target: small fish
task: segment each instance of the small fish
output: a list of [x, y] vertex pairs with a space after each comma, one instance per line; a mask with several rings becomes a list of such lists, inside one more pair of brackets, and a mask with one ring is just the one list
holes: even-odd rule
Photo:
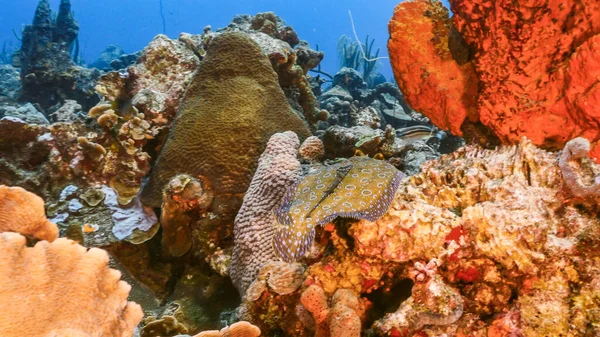
[[402, 173], [386, 162], [366, 157], [353, 157], [339, 164], [314, 168], [304, 177], [288, 190], [280, 208], [275, 211], [275, 215], [278, 222], [273, 240], [275, 251], [285, 262], [294, 262], [304, 254], [310, 247], [314, 239], [316, 226], [324, 225], [338, 217], [344, 217], [374, 221], [383, 215], [389, 207], [402, 177]]

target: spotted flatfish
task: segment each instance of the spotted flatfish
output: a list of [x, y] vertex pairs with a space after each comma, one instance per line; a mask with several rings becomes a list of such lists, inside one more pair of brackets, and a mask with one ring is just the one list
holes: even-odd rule
[[304, 254], [311, 246], [315, 235], [315, 227], [326, 224], [338, 217], [342, 217], [375, 221], [387, 212], [403, 174], [387, 162], [366, 157], [354, 157], [337, 164], [313, 168], [287, 191], [280, 208], [274, 212], [278, 223], [273, 241], [275, 250], [281, 259], [288, 262], [294, 262]]

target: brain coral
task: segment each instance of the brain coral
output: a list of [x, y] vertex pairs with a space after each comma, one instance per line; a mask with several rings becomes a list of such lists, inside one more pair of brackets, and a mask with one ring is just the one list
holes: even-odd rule
[[1, 233], [0, 238], [0, 271], [0, 309], [0, 336], [76, 336], [99, 337], [103, 336], [130, 337], [143, 315], [141, 307], [135, 303], [126, 301], [131, 287], [126, 283], [120, 280], [120, 273], [108, 267], [109, 258], [107, 253], [100, 249], [93, 248], [89, 250], [73, 241], [61, 238], [53, 242], [41, 241], [33, 247], [26, 247], [26, 238], [16, 233]]
[[[437, 124], [458, 134], [465, 117], [476, 117], [505, 143], [515, 143], [525, 135], [535, 144], [548, 148], [561, 148], [570, 139], [581, 136], [593, 142], [600, 139], [600, 118], [597, 107], [600, 102], [600, 35], [600, 3], [596, 0], [543, 1], [481, 0], [451, 0], [454, 29], [448, 20], [445, 29], [438, 29], [436, 23], [439, 18], [436, 11], [430, 8], [441, 8], [439, 1], [419, 0], [398, 5], [389, 27], [391, 35], [389, 46], [394, 72], [399, 84], [414, 108], [426, 114]], [[479, 83], [461, 83], [458, 77], [435, 77], [444, 72], [455, 73], [457, 69], [473, 67]], [[432, 64], [429, 60], [443, 57], [441, 49], [451, 50], [457, 61], [439, 62]], [[465, 97], [457, 110], [454, 103], [459, 96]], [[414, 70], [424, 69], [421, 77], [415, 75]], [[418, 36], [424, 26], [432, 29]], [[432, 101], [444, 103], [439, 106], [429, 106]], [[477, 113], [469, 115], [468, 110], [475, 108]], [[472, 87], [477, 85], [477, 92], [473, 96]], [[431, 85], [423, 87], [424, 78]], [[415, 20], [425, 24], [412, 24]], [[477, 99], [474, 104], [470, 96]], [[441, 44], [440, 49], [432, 47]], [[462, 52], [466, 57], [459, 57]]]
[[175, 124], [151, 174], [149, 181], [142, 191], [142, 200], [150, 206], [159, 207], [161, 203], [161, 190], [174, 175], [185, 173], [195, 177], [204, 176], [210, 180], [216, 196], [231, 195], [241, 196], [247, 189], [257, 165], [258, 159], [265, 147], [270, 136], [280, 131], [292, 130], [303, 139], [311, 135], [301, 120], [292, 110], [279, 86], [277, 76], [270, 63], [257, 44], [244, 33], [228, 32], [215, 37], [208, 47], [207, 54], [187, 90], [181, 104]]

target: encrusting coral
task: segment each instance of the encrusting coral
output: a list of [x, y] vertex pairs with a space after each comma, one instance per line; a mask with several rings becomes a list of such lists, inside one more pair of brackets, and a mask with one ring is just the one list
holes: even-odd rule
[[0, 232], [16, 232], [25, 235], [32, 236], [40, 240], [54, 241], [58, 236], [58, 226], [46, 218], [43, 199], [36, 195], [20, 187], [11, 187], [0, 185]]
[[26, 238], [16, 233], [1, 233], [0, 238], [0, 268], [3, 272], [0, 276], [0, 306], [7, 309], [0, 311], [0, 336], [19, 336], [23, 335], [38, 336], [109, 336], [130, 337], [143, 315], [141, 307], [133, 302], [126, 302], [131, 287], [123, 281], [119, 281], [121, 273], [108, 267], [109, 258], [105, 251], [93, 248], [89, 250], [68, 239], [60, 238], [51, 243], [42, 240], [33, 247], [26, 247]]
[[191, 82], [182, 101], [177, 119], [153, 169], [149, 180], [142, 192], [143, 201], [148, 205], [158, 207], [162, 201], [160, 191], [175, 174], [187, 173], [195, 177], [204, 176], [210, 181], [217, 201], [227, 199], [230, 204], [241, 197], [248, 187], [250, 179], [256, 168], [256, 162], [271, 135], [279, 131], [292, 130], [303, 139], [310, 135], [300, 118], [291, 109], [277, 82], [277, 78], [268, 60], [257, 45], [245, 33], [222, 33], [211, 41], [205, 58]]
[[206, 331], [199, 333], [193, 337], [257, 337], [261, 335], [261, 330], [257, 327], [248, 322], [242, 321], [233, 324], [220, 330], [216, 330]]
[[299, 142], [298, 138], [292, 131], [277, 133], [270, 138], [265, 150], [259, 159], [256, 172], [244, 197], [244, 201], [234, 223], [234, 245], [232, 262], [229, 274], [234, 284], [240, 292], [241, 298], [245, 295], [248, 287], [255, 279], [261, 268], [268, 262], [277, 258], [272, 243], [276, 221], [273, 212], [280, 204], [283, 197], [288, 189], [300, 175], [300, 164], [297, 158]]
[[186, 253], [192, 246], [191, 231], [189, 227], [192, 217], [191, 212], [201, 213], [209, 207], [213, 198], [211, 189], [209, 184], [206, 180], [202, 181], [186, 175], [178, 175], [173, 178], [164, 189], [163, 194], [163, 202], [161, 208], [161, 226], [163, 230], [161, 243], [164, 251], [167, 255], [174, 256], [180, 256]]
[[[564, 2], [541, 2], [533, 7], [525, 1], [450, 0], [453, 16], [450, 21], [440, 1], [420, 0], [398, 4], [389, 26], [391, 38], [389, 44], [390, 56], [397, 81], [407, 100], [413, 107], [428, 116], [435, 124], [460, 136], [466, 119], [473, 123], [480, 122], [488, 128], [504, 143], [517, 143], [524, 135], [540, 147], [560, 150], [570, 139], [580, 136], [594, 142], [600, 139], [599, 118], [595, 110], [599, 102], [598, 76], [600, 67], [598, 62], [600, 23], [600, 4], [594, 0], [572, 0]], [[594, 148], [592, 157], [597, 157], [598, 151]]]

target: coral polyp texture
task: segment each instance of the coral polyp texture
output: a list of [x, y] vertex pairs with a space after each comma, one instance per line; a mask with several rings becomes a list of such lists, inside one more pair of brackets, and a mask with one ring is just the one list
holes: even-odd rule
[[16, 232], [25, 235], [29, 235], [41, 240], [54, 241], [58, 236], [58, 226], [46, 218], [43, 199], [36, 195], [20, 187], [11, 187], [0, 185], [0, 232]]
[[277, 133], [270, 138], [265, 150], [259, 159], [258, 166], [234, 223], [234, 244], [232, 264], [229, 273], [233, 282], [243, 298], [250, 284], [254, 281], [262, 267], [268, 262], [277, 258], [273, 246], [272, 239], [275, 232], [276, 221], [273, 212], [278, 207], [287, 190], [300, 176], [300, 164], [297, 158], [300, 143], [297, 136], [293, 132], [289, 132]]
[[342, 217], [374, 221], [386, 212], [402, 177], [402, 173], [386, 162], [366, 157], [353, 157], [338, 164], [327, 166], [318, 166], [314, 167], [288, 191], [282, 202], [281, 206], [275, 213], [279, 222], [274, 238], [274, 247], [279, 257], [288, 262], [292, 262], [298, 259], [309, 249], [313, 242], [316, 227], [323, 225], [338, 217]]
[[450, 0], [453, 16], [451, 22], [439, 1], [418, 0], [399, 4], [389, 25], [391, 38], [389, 44], [390, 55], [396, 78], [407, 100], [415, 109], [423, 112], [437, 125], [459, 135], [465, 120], [480, 122], [492, 131], [503, 143], [517, 143], [523, 135], [539, 146], [552, 149], [562, 148], [568, 140], [581, 136], [594, 143], [600, 138], [599, 117], [596, 108], [600, 102], [600, 90], [598, 85], [600, 41], [600, 3], [594, 0], [574, 0], [563, 2], [542, 2], [532, 5], [524, 1], [472, 1]]
[[22, 335], [39, 336], [107, 336], [130, 337], [143, 315], [140, 305], [126, 301], [131, 287], [123, 281], [119, 281], [121, 273], [108, 267], [109, 256], [104, 250], [94, 248], [89, 250], [68, 239], [60, 238], [51, 243], [42, 240], [33, 247], [27, 247], [25, 237], [15, 233], [1, 233], [0, 238], [0, 268], [3, 272], [0, 276], [0, 307], [7, 309], [0, 311], [0, 336], [18, 336]]
[[234, 199], [242, 196], [248, 187], [258, 159], [265, 147], [270, 136], [280, 131], [293, 130], [303, 139], [310, 136], [306, 126], [291, 109], [277, 81], [277, 77], [268, 60], [259, 47], [244, 33], [235, 32], [218, 35], [211, 41], [205, 58], [191, 82], [181, 103], [177, 119], [153, 169], [148, 184], [143, 188], [142, 197], [146, 204], [157, 207], [161, 204], [161, 190], [175, 174], [185, 173], [195, 177], [203, 176], [209, 179], [216, 196], [230, 196]]

